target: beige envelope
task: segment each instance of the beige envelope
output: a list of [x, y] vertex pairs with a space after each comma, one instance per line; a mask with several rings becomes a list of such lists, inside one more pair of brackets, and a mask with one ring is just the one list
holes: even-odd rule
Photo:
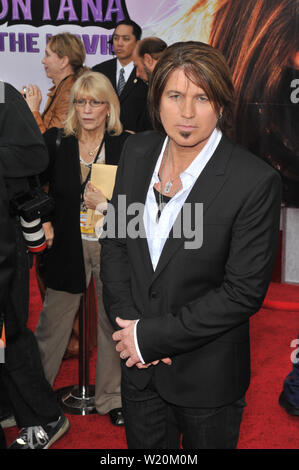
[[[117, 168], [117, 165], [93, 164], [92, 167], [90, 180], [92, 184], [102, 191], [105, 197], [109, 200], [111, 200], [113, 192], [114, 187]], [[89, 209], [87, 212], [87, 221], [86, 225], [94, 227], [99, 219], [103, 219], [103, 215], [99, 215], [93, 210]]]

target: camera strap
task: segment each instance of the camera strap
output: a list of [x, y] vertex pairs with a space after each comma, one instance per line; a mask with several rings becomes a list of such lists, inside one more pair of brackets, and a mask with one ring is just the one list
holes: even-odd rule
[[28, 179], [29, 185], [31, 190], [35, 190], [36, 189], [42, 190], [42, 188], [40, 182], [39, 175], [35, 175], [28, 177]]

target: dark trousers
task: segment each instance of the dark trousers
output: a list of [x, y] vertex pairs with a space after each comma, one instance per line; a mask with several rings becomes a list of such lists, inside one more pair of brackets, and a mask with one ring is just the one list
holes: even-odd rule
[[2, 383], [0, 395], [4, 395], [4, 399], [9, 400], [19, 428], [46, 424], [57, 420], [61, 414], [55, 394], [45, 377], [36, 340], [32, 331], [27, 328], [29, 297], [29, 263], [22, 236], [18, 226], [16, 224], [17, 256], [17, 264], [12, 284], [10, 288], [9, 295], [4, 304], [6, 339], [5, 362], [2, 368]]
[[167, 402], [157, 393], [153, 379], [147, 387], [141, 391], [131, 384], [123, 374], [122, 383], [122, 405], [125, 424], [127, 443], [129, 449], [180, 449], [180, 440], [182, 436], [182, 448], [187, 449], [234, 449], [237, 445], [242, 415], [245, 404], [244, 397], [231, 404], [216, 408], [194, 408], [178, 406]]
[[299, 408], [299, 358], [298, 353], [294, 359], [292, 371], [289, 373], [285, 379], [284, 384], [284, 394], [289, 403], [290, 403], [295, 407]]

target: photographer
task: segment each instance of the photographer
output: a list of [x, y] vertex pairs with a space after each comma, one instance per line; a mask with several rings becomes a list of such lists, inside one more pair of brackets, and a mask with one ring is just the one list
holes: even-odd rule
[[[9, 218], [8, 205], [8, 201], [1, 169], [0, 166], [0, 223], [1, 227], [0, 236], [0, 338], [2, 333], [3, 321], [2, 310], [1, 306], [6, 295], [8, 286], [13, 274], [15, 244], [13, 239], [11, 236], [11, 223]], [[6, 446], [4, 434], [0, 424], [0, 449], [6, 448]], [[2, 352], [0, 349], [0, 375], [1, 377], [3, 365], [2, 363], [3, 357]]]
[[[3, 255], [9, 258], [7, 270], [13, 271], [6, 294], [1, 300], [1, 310], [4, 314], [6, 337], [5, 362], [2, 367], [2, 372], [1, 380], [3, 384], [1, 392], [10, 403], [18, 426], [22, 428], [18, 437], [9, 447], [13, 449], [35, 449], [48, 448], [68, 430], [69, 424], [59, 408], [54, 392], [45, 378], [36, 341], [33, 332], [27, 328], [29, 297], [29, 257], [18, 214], [9, 213], [9, 223], [4, 222], [1, 226], [7, 230], [7, 249]], [[47, 153], [40, 132], [28, 107], [22, 97], [11, 85], [0, 82], [0, 175], [2, 172], [7, 199], [10, 205], [16, 196], [29, 190], [29, 177], [38, 174], [46, 168], [48, 161]], [[2, 251], [1, 253], [1, 271], [2, 269]], [[1, 250], [6, 246], [1, 245]]]

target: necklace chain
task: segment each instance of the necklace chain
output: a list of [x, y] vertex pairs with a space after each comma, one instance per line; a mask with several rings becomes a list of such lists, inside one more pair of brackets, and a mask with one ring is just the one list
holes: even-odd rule
[[[95, 139], [100, 142], [99, 143], [93, 150], [87, 150], [88, 155], [91, 157], [93, 157], [96, 152], [100, 146], [103, 138], [103, 136], [101, 136], [100, 139]], [[81, 144], [85, 147], [87, 147], [87, 143], [81, 141]]]
[[88, 153], [90, 157], [91, 156], [92, 157], [98, 148], [99, 148], [100, 144], [96, 147], [95, 148], [93, 151], [89, 151]]
[[[171, 160], [170, 159], [171, 157], [169, 147], [170, 149], [169, 139], [168, 141], [166, 151], [166, 155], [162, 166], [161, 168], [161, 172], [160, 185], [162, 188], [162, 184], [164, 168], [165, 167], [167, 162]], [[164, 192], [165, 194], [169, 194], [170, 193], [173, 186], [174, 181], [178, 178], [180, 174], [177, 175], [173, 178], [171, 178], [171, 174], [170, 173], [169, 177], [164, 186]], [[175, 194], [177, 193], [179, 188], [180, 188], [181, 184], [180, 184]]]
[[[164, 171], [164, 167], [166, 167], [167, 162], [170, 161], [169, 141], [168, 141], [166, 150], [166, 154], [164, 160], [164, 161], [161, 167], [160, 184], [161, 190], [162, 188], [162, 184]], [[164, 190], [163, 192], [168, 195], [170, 193], [173, 186], [174, 181], [180, 176], [180, 173], [173, 178], [171, 178], [171, 173], [170, 171], [169, 177], [164, 186]], [[175, 193], [176, 194], [181, 185], [180, 183], [177, 190]]]
[[[167, 202], [163, 201], [163, 193], [162, 184], [164, 167], [166, 166], [166, 163], [169, 158], [170, 153], [169, 150], [169, 142], [168, 140], [167, 146], [166, 153], [167, 151], [162, 167], [161, 165], [160, 186], [160, 190], [158, 194], [159, 202], [158, 210], [156, 219], [157, 223], [158, 223], [160, 215], [161, 215], [162, 211], [167, 203]], [[164, 192], [165, 194], [169, 194], [172, 188], [173, 184], [173, 182], [177, 179], [178, 175], [176, 177], [167, 181], [164, 186]], [[180, 183], [177, 189], [172, 196], [173, 197], [177, 194], [181, 187], [181, 183]]]

